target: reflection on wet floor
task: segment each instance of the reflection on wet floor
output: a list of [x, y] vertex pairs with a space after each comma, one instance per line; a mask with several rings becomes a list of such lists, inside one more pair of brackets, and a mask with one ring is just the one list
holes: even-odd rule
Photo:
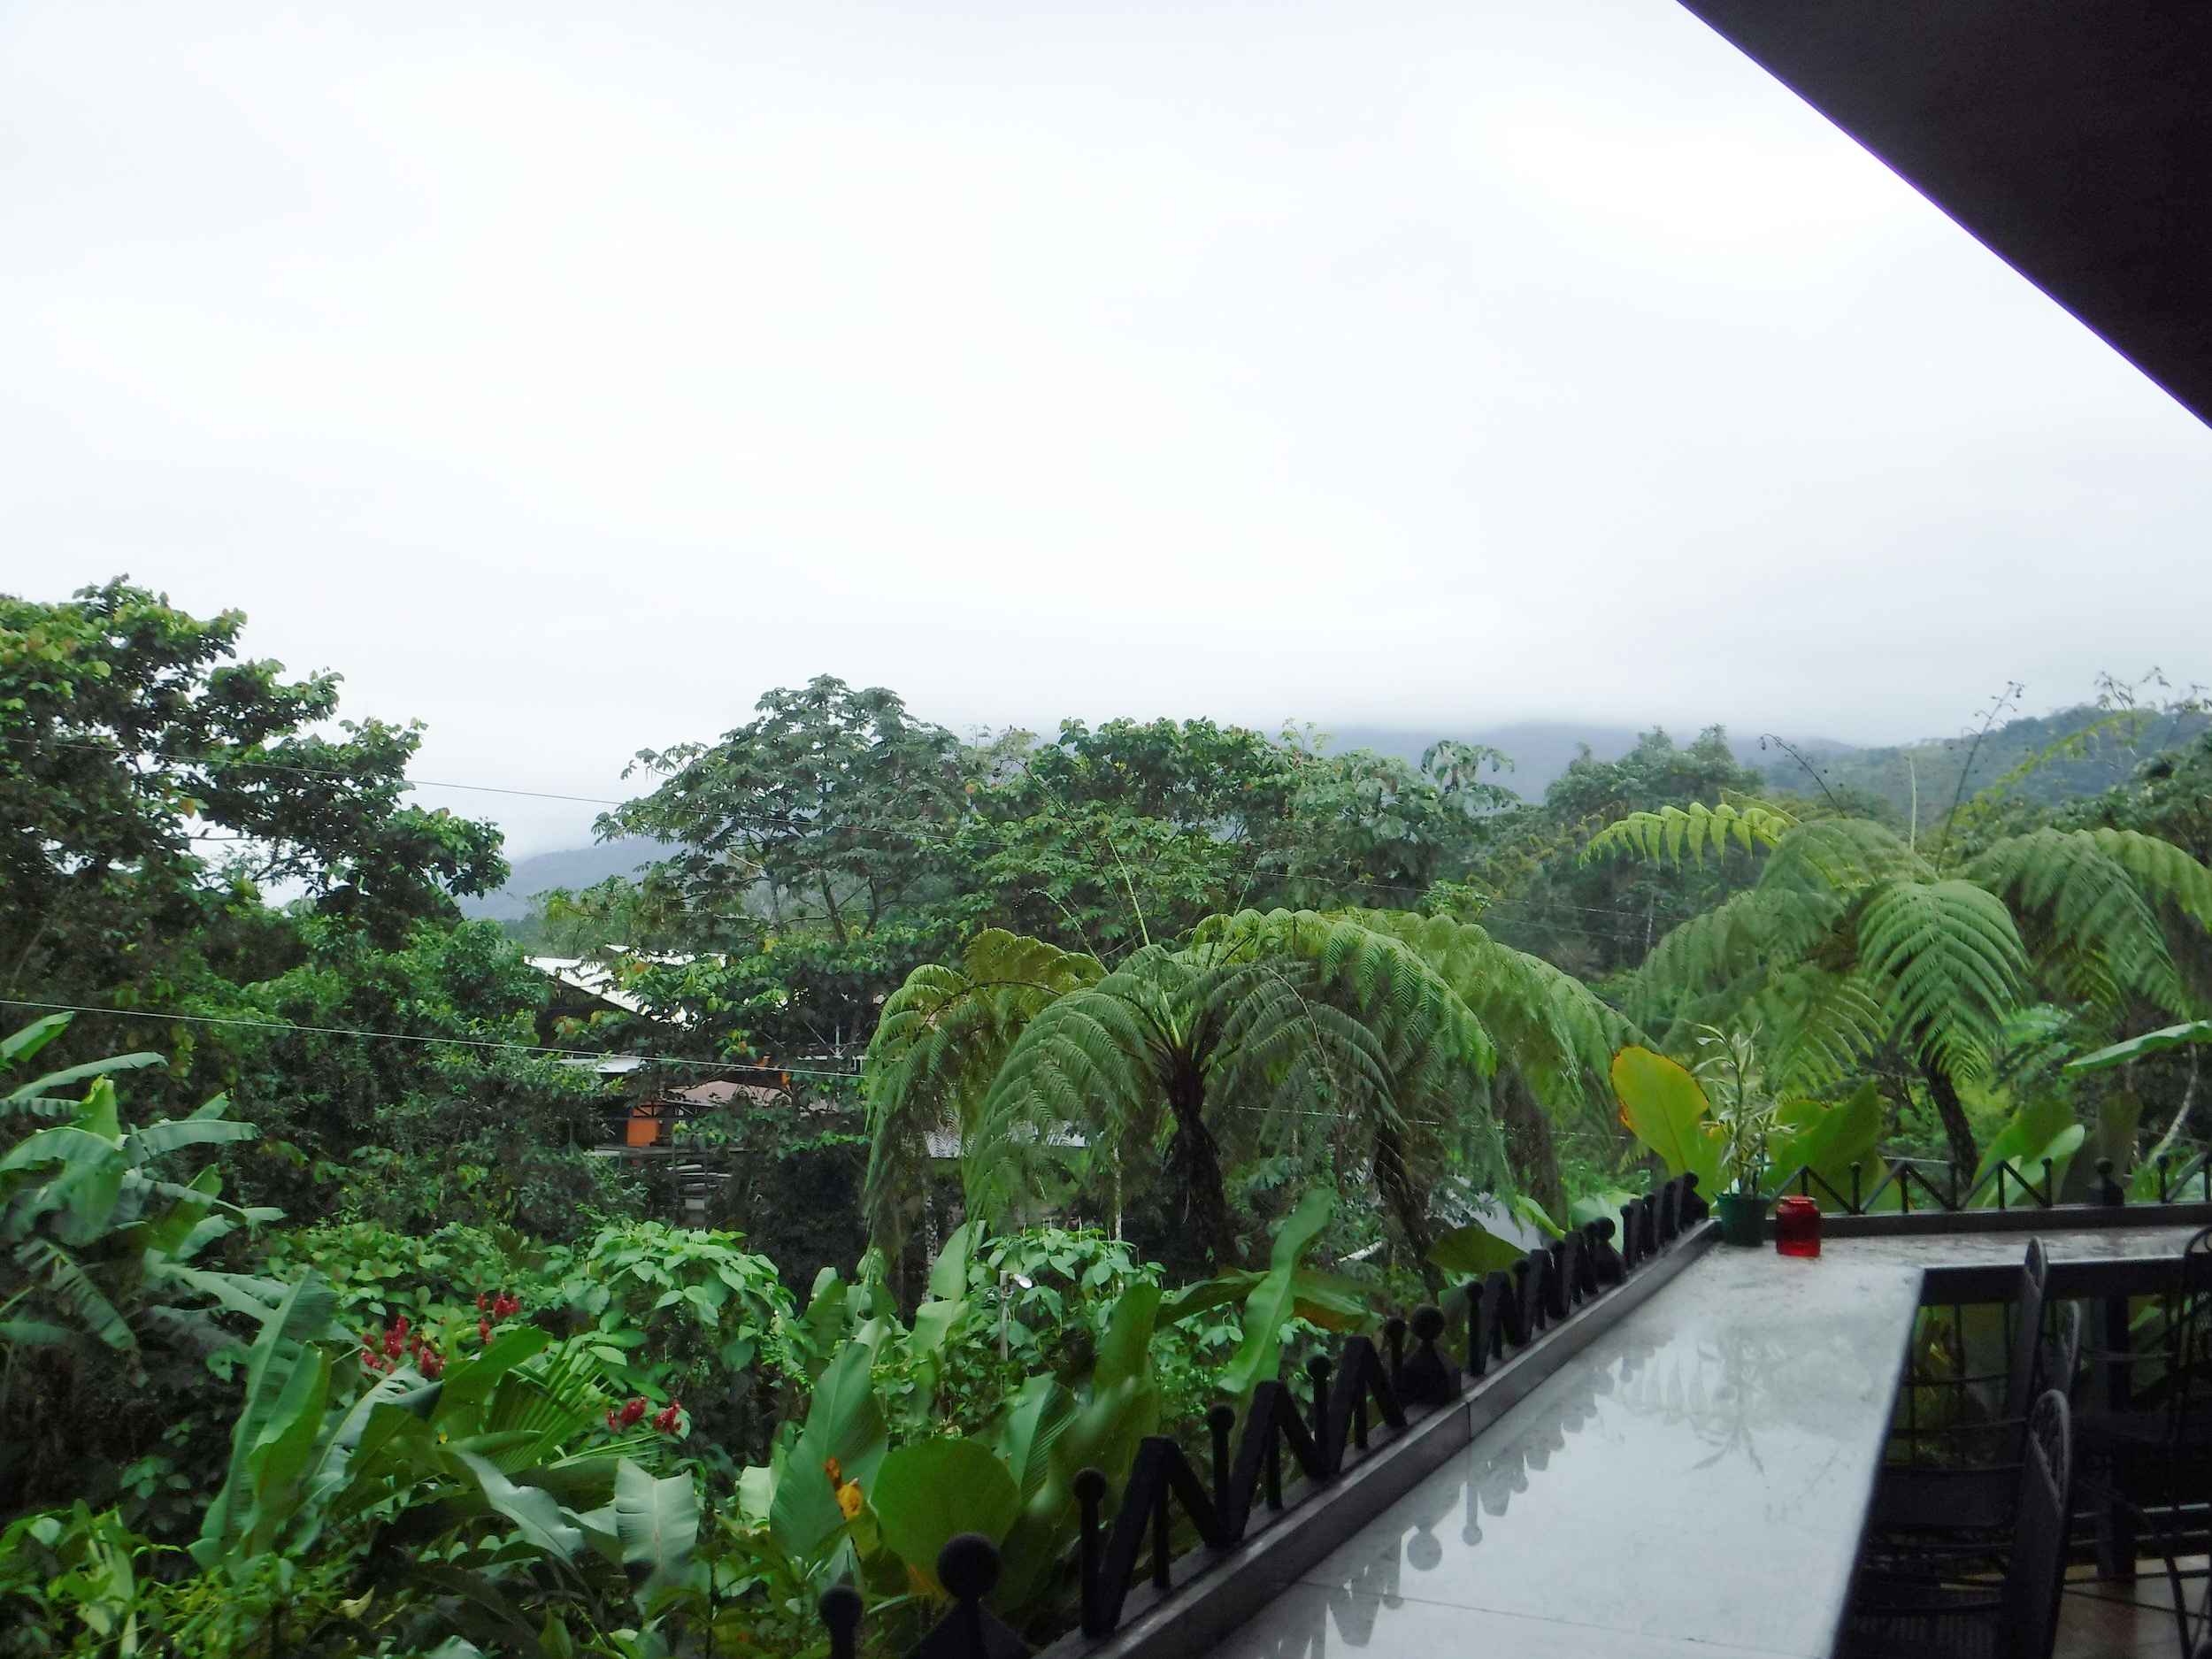
[[1642, 1652], [1673, 1654], [1680, 1643], [1732, 1642], [1739, 1652], [1824, 1653], [1839, 1619], [1916, 1298], [1916, 1275], [1897, 1269], [1794, 1275], [1768, 1257], [1704, 1262], [1570, 1361], [1430, 1478], [1311, 1571], [1248, 1630], [1236, 1652], [1319, 1659], [1333, 1634], [1342, 1649], [1384, 1650], [1512, 1628], [1515, 1641], [1567, 1637], [1573, 1651], [1607, 1636]]

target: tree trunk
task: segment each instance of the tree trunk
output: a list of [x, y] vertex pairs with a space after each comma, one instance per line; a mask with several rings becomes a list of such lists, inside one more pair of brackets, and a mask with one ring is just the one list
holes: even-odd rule
[[1386, 1122], [1377, 1124], [1373, 1164], [1375, 1182], [1401, 1229], [1416, 1270], [1420, 1273], [1433, 1299], [1440, 1299], [1442, 1286], [1440, 1272], [1428, 1258], [1432, 1241], [1427, 1225], [1425, 1202], [1413, 1182], [1396, 1129]]
[[1499, 1077], [1499, 1097], [1508, 1157], [1515, 1175], [1531, 1196], [1563, 1225], [1566, 1218], [1566, 1207], [1550, 1120], [1517, 1066], [1502, 1066]]
[[1980, 1156], [1961, 1100], [1952, 1079], [1939, 1066], [1924, 1061], [1921, 1066], [1946, 1136], [1949, 1158], [1959, 1165], [1962, 1181], [1971, 1180]]
[[1194, 1066], [1180, 1071], [1169, 1081], [1168, 1100], [1177, 1125], [1165, 1159], [1171, 1189], [1179, 1194], [1182, 1221], [1203, 1249], [1212, 1271], [1218, 1273], [1240, 1264], [1235, 1232], [1230, 1215], [1217, 1142], [1203, 1118], [1204, 1096], [1202, 1080]]

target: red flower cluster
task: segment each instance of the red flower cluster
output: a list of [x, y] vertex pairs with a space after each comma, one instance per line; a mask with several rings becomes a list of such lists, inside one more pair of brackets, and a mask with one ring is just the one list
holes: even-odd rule
[[[649, 1407], [647, 1400], [641, 1396], [632, 1398], [618, 1409], [611, 1409], [606, 1414], [607, 1427], [611, 1432], [620, 1432], [632, 1427], [646, 1416]], [[668, 1405], [651, 1417], [651, 1426], [656, 1432], [672, 1434], [677, 1432], [682, 1410], [680, 1400], [672, 1399]]]
[[380, 1336], [374, 1332], [364, 1333], [361, 1360], [365, 1368], [380, 1372], [390, 1372], [404, 1359], [413, 1363], [424, 1377], [434, 1380], [441, 1375], [447, 1361], [435, 1347], [419, 1333], [411, 1333], [411, 1321], [402, 1314]]
[[493, 1339], [495, 1325], [509, 1318], [520, 1311], [520, 1298], [503, 1291], [488, 1294], [479, 1291], [475, 1299], [480, 1315], [479, 1327], [480, 1344], [488, 1347]]

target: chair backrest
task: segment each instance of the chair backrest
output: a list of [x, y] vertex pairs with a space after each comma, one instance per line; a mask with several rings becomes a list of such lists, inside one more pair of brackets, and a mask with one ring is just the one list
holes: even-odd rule
[[2066, 1304], [2058, 1320], [2056, 1333], [2051, 1342], [2044, 1348], [2034, 1386], [2037, 1393], [2054, 1388], [2072, 1401], [2080, 1368], [2080, 1356], [2085, 1334], [2085, 1311], [2080, 1301]]
[[2048, 1277], [2047, 1258], [2039, 1239], [2031, 1240], [2018, 1276], [2016, 1305], [2016, 1320], [2002, 1409], [2003, 1418], [2016, 1423], [2024, 1418], [2037, 1392], [2037, 1377], [2043, 1332]]
[[2016, 1510], [2014, 1544], [2003, 1588], [1998, 1652], [2015, 1659], [2048, 1659], [2055, 1642], [2068, 1547], [2072, 1453], [2070, 1409], [2064, 1394], [2053, 1388], [2035, 1400], [2027, 1424]]
[[2192, 1236], [2182, 1253], [2180, 1286], [2173, 1307], [2168, 1361], [2167, 1394], [2170, 1444], [2177, 1447], [2192, 1444], [2198, 1425], [2212, 1417], [2212, 1226]]

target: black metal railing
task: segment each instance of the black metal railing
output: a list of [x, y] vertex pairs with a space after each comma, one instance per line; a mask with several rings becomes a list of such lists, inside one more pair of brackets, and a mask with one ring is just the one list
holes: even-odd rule
[[[1830, 1212], [1854, 1215], [1925, 1212], [1957, 1213], [1971, 1210], [2055, 1209], [2064, 1203], [2050, 1158], [2040, 1160], [2040, 1179], [2032, 1179], [2008, 1162], [1998, 1163], [1975, 1180], [1962, 1181], [1959, 1164], [1938, 1160], [1894, 1157], [1879, 1162], [1870, 1186], [1866, 1165], [1854, 1162], [1842, 1189], [1809, 1166], [1799, 1166], [1778, 1183], [1772, 1196], [1811, 1196]], [[2176, 1171], [2173, 1159], [2162, 1156], [2156, 1166], [2155, 1202], [2162, 1204], [2212, 1201], [2212, 1151], [2200, 1151], [2186, 1158]], [[2097, 1159], [2094, 1178], [2077, 1202], [2091, 1206], [2116, 1207], [2127, 1203], [2126, 1190], [2115, 1176], [2110, 1159]]]
[[[1316, 1494], [1408, 1430], [1414, 1412], [1429, 1415], [1456, 1403], [1476, 1379], [1630, 1275], [1710, 1213], [1694, 1174], [1684, 1174], [1624, 1207], [1618, 1229], [1609, 1218], [1594, 1221], [1463, 1287], [1466, 1320], [1463, 1365], [1445, 1346], [1451, 1321], [1433, 1304], [1384, 1322], [1381, 1345], [1364, 1334], [1348, 1338], [1334, 1360], [1317, 1354], [1305, 1363], [1305, 1399], [1288, 1383], [1272, 1379], [1256, 1386], [1237, 1437], [1237, 1412], [1217, 1404], [1206, 1419], [1210, 1454], [1203, 1474], [1174, 1437], [1150, 1435], [1140, 1444], [1117, 1505], [1106, 1475], [1086, 1468], [1073, 1484], [1079, 1517], [1075, 1548], [1082, 1632], [1095, 1640], [1118, 1630], [1142, 1567], [1158, 1594], [1175, 1590], [1178, 1509], [1202, 1556], [1196, 1573], [1248, 1539], [1257, 1510], [1271, 1518], [1286, 1510], [1286, 1458]], [[979, 1533], [952, 1540], [938, 1559], [938, 1580], [954, 1602], [907, 1659], [1023, 1659], [1027, 1647], [983, 1604], [1000, 1571], [995, 1545]], [[862, 1608], [857, 1592], [841, 1585], [821, 1598], [833, 1659], [853, 1659]]]

